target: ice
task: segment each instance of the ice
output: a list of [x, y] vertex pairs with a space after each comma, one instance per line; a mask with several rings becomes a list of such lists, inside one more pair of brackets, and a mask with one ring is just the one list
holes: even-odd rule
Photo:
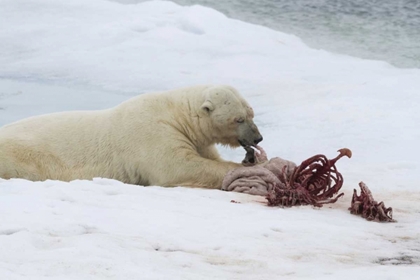
[[[417, 279], [420, 261], [420, 174], [418, 145], [420, 138], [420, 69], [397, 69], [384, 62], [366, 60], [308, 48], [298, 37], [228, 18], [215, 10], [199, 6], [183, 7], [167, 1], [152, 1], [129, 5], [97, 0], [0, 0], [0, 125], [35, 115], [68, 110], [88, 110], [110, 108], [132, 96], [146, 92], [199, 84], [225, 83], [235, 86], [253, 106], [256, 115], [255, 120], [264, 138], [262, 145], [270, 157], [278, 156], [298, 162], [320, 152], [334, 158], [338, 149], [346, 147], [353, 151], [353, 158], [340, 160], [337, 165], [344, 177], [344, 197], [335, 204], [316, 209], [308, 206], [286, 209], [266, 207], [264, 198], [214, 190], [133, 186], [102, 178], [86, 181], [60, 182], [56, 181], [34, 182], [18, 179], [0, 180], [0, 279], [341, 279]], [[393, 208], [397, 223], [379, 224], [349, 214], [348, 208], [353, 190], [361, 180], [368, 185], [376, 199]], [[226, 159], [243, 160], [244, 150], [221, 149]]]

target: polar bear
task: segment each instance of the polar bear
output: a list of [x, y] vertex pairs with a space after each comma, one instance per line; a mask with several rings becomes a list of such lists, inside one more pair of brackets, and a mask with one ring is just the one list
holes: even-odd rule
[[27, 118], [0, 128], [0, 178], [22, 178], [37, 181], [49, 179], [67, 181], [78, 179], [91, 179], [95, 177], [111, 178], [127, 183], [147, 186], [152, 185], [168, 187], [177, 186], [199, 187], [220, 189], [225, 175], [231, 170], [241, 166], [241, 164], [222, 160], [214, 144], [221, 144], [233, 147], [253, 147], [263, 139], [253, 120], [254, 114], [252, 109], [243, 97], [232, 86], [214, 85], [212, 86], [196, 86], [169, 91], [143, 94], [128, 100], [113, 108], [104, 110], [63, 112]]

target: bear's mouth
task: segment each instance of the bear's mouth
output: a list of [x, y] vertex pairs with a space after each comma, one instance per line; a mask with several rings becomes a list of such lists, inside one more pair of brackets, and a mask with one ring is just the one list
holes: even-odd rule
[[250, 147], [252, 147], [256, 148], [256, 144], [249, 144], [243, 141], [239, 140], [238, 139], [239, 144], [244, 148], [246, 149]]
[[239, 144], [243, 147], [246, 148], [247, 146], [248, 145], [244, 145], [246, 144], [242, 141], [238, 139]]
[[259, 150], [255, 147], [251, 146], [245, 146], [244, 148], [246, 152], [246, 154], [244, 160], [242, 161], [242, 165], [247, 166], [251, 166], [255, 165], [257, 160], [256, 157], [256, 151], [258, 151]]

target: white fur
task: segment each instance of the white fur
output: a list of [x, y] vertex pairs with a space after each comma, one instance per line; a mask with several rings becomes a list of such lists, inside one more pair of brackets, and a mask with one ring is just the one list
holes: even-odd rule
[[211, 188], [220, 188], [224, 177], [229, 170], [241, 166], [236, 163], [223, 161], [219, 156], [214, 145], [220, 143], [236, 147], [240, 137], [252, 141], [260, 134], [252, 121], [253, 113], [248, 104], [233, 87], [226, 86], [198, 86], [170, 91], [145, 94], [133, 98], [111, 109], [96, 111], [78, 111], [57, 113], [28, 118], [0, 128], [0, 178], [23, 178], [36, 181], [50, 179], [68, 181], [76, 179], [91, 179], [95, 177], [113, 178], [126, 183], [145, 185], [206, 187]]

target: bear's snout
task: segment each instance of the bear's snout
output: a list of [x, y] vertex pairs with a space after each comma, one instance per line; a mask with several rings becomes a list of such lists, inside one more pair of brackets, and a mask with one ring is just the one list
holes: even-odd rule
[[257, 127], [252, 121], [248, 121], [239, 127], [239, 138], [238, 140], [241, 146], [245, 147], [248, 146], [255, 146], [263, 140], [263, 138], [259, 131]]
[[263, 138], [259, 133], [257, 137], [253, 137], [250, 139], [243, 138], [238, 140], [239, 144], [244, 147], [255, 146], [263, 140]]
[[262, 141], [263, 139], [263, 138], [260, 134], [260, 137], [258, 139], [254, 140], [254, 144], [256, 145]]

